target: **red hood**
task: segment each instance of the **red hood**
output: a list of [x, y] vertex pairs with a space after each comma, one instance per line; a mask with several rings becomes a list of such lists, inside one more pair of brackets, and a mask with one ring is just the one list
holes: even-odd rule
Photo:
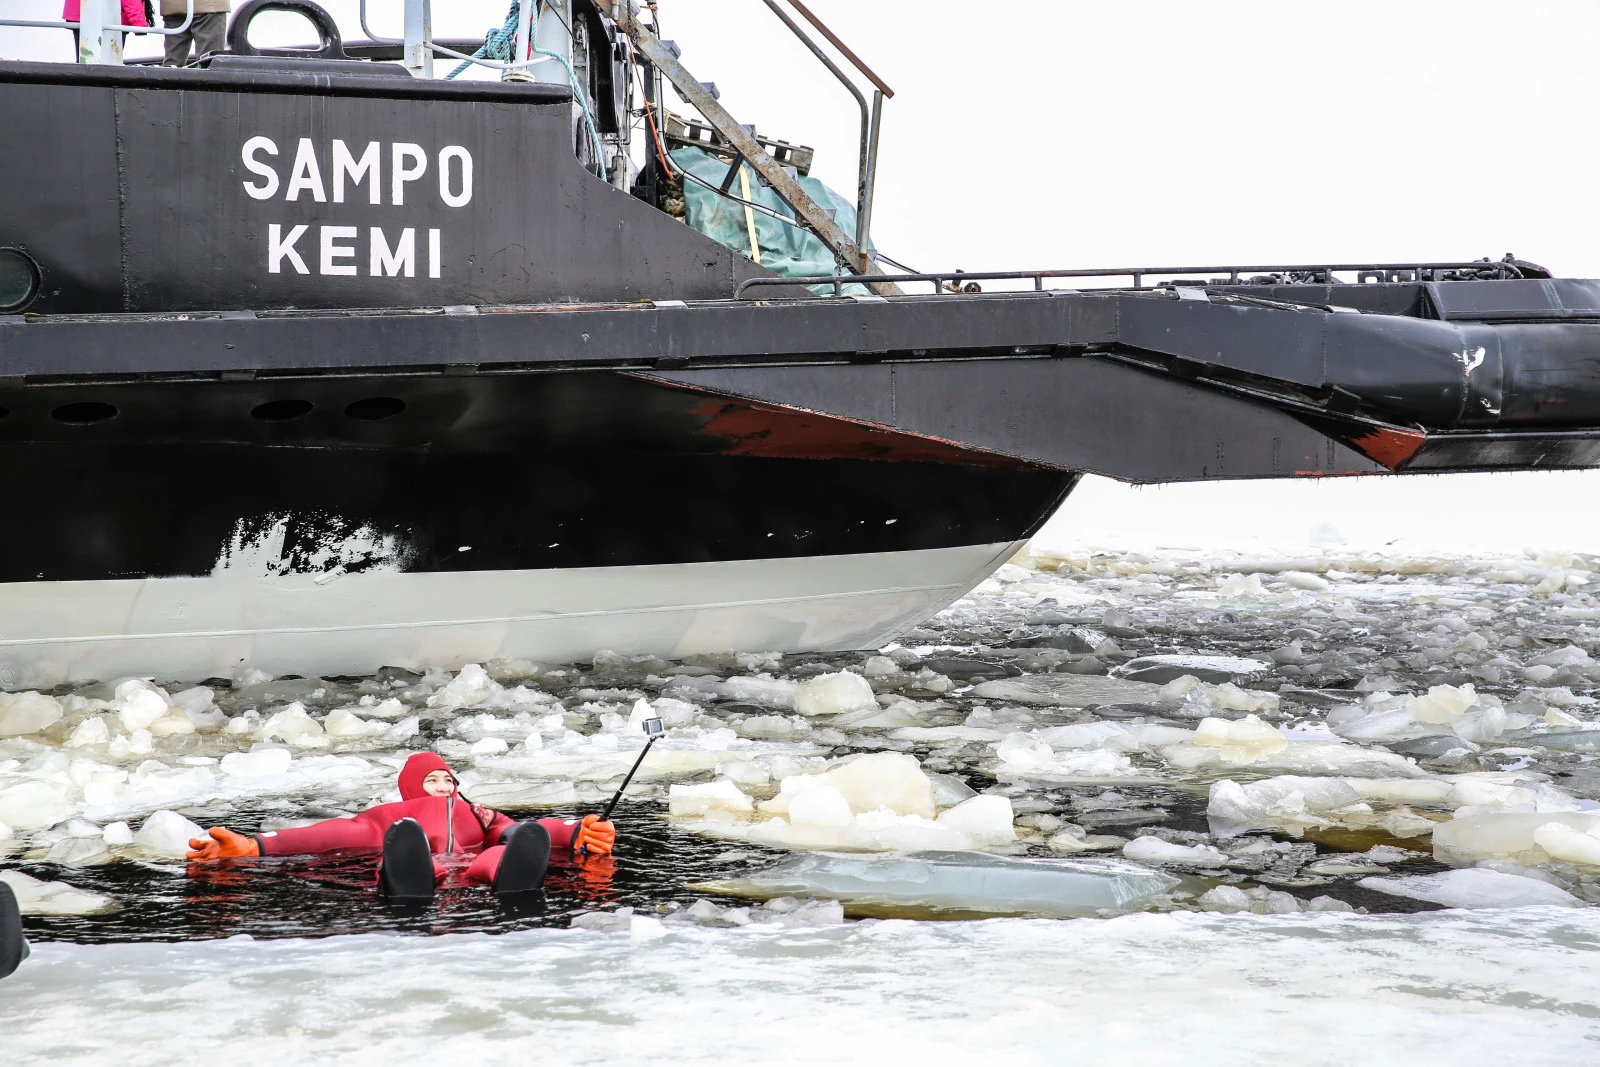
[[414, 800], [428, 795], [423, 788], [423, 781], [429, 773], [438, 770], [444, 770], [454, 775], [446, 761], [435, 752], [420, 752], [409, 757], [399, 775], [398, 784], [402, 800]]

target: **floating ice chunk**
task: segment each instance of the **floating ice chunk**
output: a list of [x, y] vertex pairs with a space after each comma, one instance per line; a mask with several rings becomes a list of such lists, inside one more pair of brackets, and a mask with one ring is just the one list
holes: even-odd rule
[[[1311, 776], [1406, 777], [1421, 777], [1425, 774], [1407, 759], [1389, 751], [1333, 742], [1293, 741], [1274, 754], [1257, 756], [1244, 764], [1262, 771], [1274, 771]], [[1162, 756], [1174, 769], [1190, 772], [1241, 765], [1227, 758], [1228, 748], [1211, 749], [1184, 744], [1165, 747], [1161, 751]]]
[[695, 887], [705, 891], [761, 898], [791, 895], [829, 898], [860, 906], [955, 910], [988, 914], [1030, 914], [1063, 917], [1092, 915], [1102, 909], [1136, 908], [1183, 884], [1178, 878], [1143, 866], [1112, 859], [1018, 858], [963, 851], [931, 851], [893, 857], [870, 858], [824, 854], [797, 856], [768, 869], [733, 880]]
[[580, 913], [572, 918], [569, 925], [573, 928], [609, 933], [625, 933], [630, 931], [634, 918], [633, 907], [623, 907], [612, 911], [596, 911]]
[[1195, 732], [1193, 742], [1196, 746], [1217, 748], [1222, 759], [1228, 763], [1244, 764], [1253, 763], [1287, 748], [1289, 743], [1277, 729], [1264, 723], [1254, 713], [1236, 721], [1208, 717], [1201, 721]]
[[980, 684], [971, 691], [974, 696], [994, 700], [1013, 700], [1028, 704], [1079, 707], [1100, 704], [1154, 702], [1161, 699], [1162, 688], [1152, 684], [1122, 679], [1087, 675], [1049, 674], [997, 679]]
[[110, 731], [105, 716], [92, 716], [81, 721], [65, 742], [66, 747], [74, 748], [106, 743], [110, 738]]
[[1001, 731], [981, 727], [959, 726], [949, 727], [907, 727], [894, 730], [888, 735], [891, 740], [910, 741], [925, 744], [941, 744], [949, 742], [987, 742], [1000, 740], [1004, 735]]
[[1291, 587], [1304, 590], [1318, 592], [1327, 591], [1330, 587], [1330, 583], [1324, 578], [1319, 575], [1302, 571], [1284, 571], [1279, 574], [1279, 578]]
[[1533, 906], [1583, 906], [1583, 902], [1563, 889], [1541, 881], [1481, 868], [1467, 868], [1431, 874], [1385, 877], [1374, 876], [1363, 878], [1357, 883], [1362, 887], [1394, 895], [1432, 902], [1452, 908], [1487, 908]]
[[940, 773], [927, 773], [928, 777], [933, 786], [936, 807], [943, 809], [953, 807], [976, 795], [976, 791], [959, 778], [953, 775]]
[[868, 656], [863, 665], [863, 673], [869, 677], [883, 677], [898, 674], [900, 669], [898, 664], [889, 656]]
[[1196, 902], [1203, 910], [1210, 912], [1235, 913], [1250, 911], [1252, 902], [1243, 889], [1231, 885], [1219, 885], [1209, 890], [1198, 898]]
[[1577, 800], [1568, 794], [1543, 782], [1527, 780], [1516, 777], [1514, 772], [1479, 772], [1453, 776], [1451, 791], [1445, 801], [1461, 817], [1492, 813], [1496, 811], [1549, 812], [1570, 812], [1579, 810], [1581, 806]]
[[1450, 781], [1441, 779], [1370, 779], [1352, 778], [1347, 783], [1365, 800], [1392, 803], [1444, 805], [1448, 802], [1453, 786]]
[[451, 710], [492, 701], [503, 692], [503, 687], [493, 679], [480, 664], [467, 664], [458, 673], [455, 678], [428, 697], [427, 704], [431, 708]]
[[1219, 577], [1217, 591], [1218, 595], [1225, 598], [1238, 597], [1258, 597], [1266, 595], [1259, 574], [1252, 573], [1248, 574], [1232, 574]]
[[470, 752], [473, 756], [494, 756], [503, 754], [509, 751], [510, 745], [502, 738], [492, 736], [483, 738], [471, 745]]
[[1036, 735], [1018, 733], [1007, 736], [995, 746], [998, 763], [995, 774], [1013, 778], [1098, 778], [1139, 777], [1140, 773], [1126, 756], [1109, 749], [1094, 749], [1057, 753]]
[[[846, 671], [817, 676], [799, 684], [795, 690], [793, 704], [795, 711], [804, 716], [837, 715], [854, 711], [879, 709], [872, 686], [861, 675]], [[893, 725], [915, 725], [903, 723]]]
[[0, 692], [0, 738], [23, 736], [36, 733], [50, 726], [62, 718], [64, 713], [61, 703], [54, 698], [37, 692], [26, 691], [14, 693]]
[[1013, 843], [1018, 839], [1013, 824], [1015, 816], [1010, 799], [992, 794], [979, 794], [941, 813], [936, 820], [940, 825], [964, 834], [981, 847], [993, 847]]
[[257, 668], [249, 667], [240, 667], [233, 672], [232, 679], [233, 688], [236, 690], [273, 681], [275, 676]]
[[152, 813], [134, 835], [132, 844], [136, 847], [154, 855], [166, 857], [182, 857], [188, 851], [190, 838], [205, 837], [205, 829], [173, 811], [164, 809]]
[[132, 844], [135, 836], [129, 824], [124, 821], [118, 821], [107, 824], [102, 830], [102, 838], [108, 846], [126, 846]]
[[1574, 829], [1562, 823], [1550, 821], [1534, 831], [1534, 842], [1554, 860], [1579, 865], [1600, 866], [1600, 826], [1590, 832]]
[[296, 700], [265, 720], [256, 732], [262, 741], [277, 739], [304, 747], [313, 747], [327, 743], [323, 727], [310, 716], [302, 703]]
[[120, 910], [120, 906], [113, 898], [74, 887], [66, 883], [44, 881], [15, 870], [0, 871], [0, 881], [10, 886], [16, 896], [20, 911], [24, 914], [73, 916], [104, 914]]
[[13, 784], [0, 785], [0, 821], [15, 829], [30, 830], [45, 829], [69, 818], [73, 813], [73, 806], [69, 803], [66, 790], [60, 785], [51, 782], [25, 779], [18, 781], [13, 778]]
[[755, 703], [782, 709], [793, 709], [798, 684], [785, 680], [754, 676], [735, 676], [715, 685], [715, 694], [723, 699]]
[[1124, 857], [1137, 862], [1155, 864], [1172, 863], [1206, 867], [1220, 866], [1227, 861], [1227, 857], [1218, 850], [1208, 845], [1185, 846], [1174, 844], [1153, 836], [1140, 836], [1129, 842], [1122, 850]]
[[787, 740], [810, 732], [810, 724], [798, 717], [775, 715], [752, 715], [735, 724], [733, 728], [737, 734], [743, 737], [783, 740]]
[[346, 708], [336, 708], [327, 715], [322, 725], [327, 736], [337, 741], [342, 741], [369, 736], [383, 731], [384, 727], [367, 721]]
[[1281, 704], [1277, 693], [1243, 689], [1229, 682], [1213, 685], [1202, 681], [1192, 674], [1185, 674], [1164, 684], [1158, 691], [1160, 700], [1193, 700], [1202, 699], [1206, 703], [1229, 710], [1252, 712], [1275, 709]]
[[167, 714], [171, 706], [165, 691], [142, 678], [129, 678], [118, 683], [115, 687], [113, 705], [126, 729], [132, 731], [147, 729], [155, 722]]
[[1397, 741], [1442, 732], [1439, 728], [1420, 724], [1402, 707], [1346, 717], [1330, 715], [1328, 721], [1329, 728], [1337, 735], [1351, 741], [1362, 743]]
[[1406, 705], [1407, 714], [1417, 722], [1440, 724], [1449, 724], [1454, 718], [1467, 712], [1479, 700], [1472, 684], [1462, 686], [1438, 685], [1430, 687], [1426, 695], [1411, 698]]
[[1539, 830], [1552, 824], [1559, 824], [1583, 833], [1591, 833], [1600, 830], [1600, 812], [1572, 812], [1568, 813], [1496, 813], [1459, 817], [1435, 826], [1432, 841], [1435, 858], [1453, 864], [1470, 864], [1485, 858], [1501, 858], [1527, 864], [1541, 863], [1551, 858], [1538, 843], [1535, 836]]
[[750, 797], [741, 791], [734, 782], [727, 779], [720, 779], [711, 783], [700, 785], [672, 784], [669, 790], [669, 814], [678, 817], [703, 816], [713, 810], [718, 810], [743, 813], [752, 811], [754, 806]]
[[183, 708], [174, 706], [168, 712], [151, 723], [148, 728], [153, 737], [162, 737], [196, 732], [195, 723]]
[[1336, 826], [1338, 815], [1371, 812], [1348, 782], [1340, 778], [1281, 776], [1244, 784], [1225, 779], [1212, 783], [1207, 811], [1211, 832], [1218, 837], [1232, 837], [1253, 830], [1280, 830], [1298, 838], [1308, 828]]
[[[883, 808], [900, 815], [915, 815], [932, 819], [936, 812], [932, 784], [914, 757], [899, 753], [871, 753], [841, 761], [822, 774], [801, 777], [800, 782], [811, 780], [830, 785], [839, 790], [856, 814]], [[791, 779], [785, 778], [780, 786], [780, 793], [787, 787]]]
[[809, 830], [841, 830], [853, 826], [855, 817], [850, 804], [842, 792], [830, 784], [821, 781], [818, 775], [816, 785], [793, 796], [789, 802], [788, 821], [794, 828]]
[[286, 749], [273, 747], [257, 749], [249, 752], [237, 752], [224, 755], [219, 764], [223, 774], [241, 778], [259, 778], [284, 774], [291, 768], [292, 754]]

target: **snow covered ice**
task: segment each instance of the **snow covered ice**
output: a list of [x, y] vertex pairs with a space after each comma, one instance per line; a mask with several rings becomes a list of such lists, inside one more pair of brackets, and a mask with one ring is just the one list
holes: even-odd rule
[[[118, 1011], [110, 975], [148, 968], [154, 949], [132, 944], [65, 944], [241, 934], [291, 939], [194, 945], [192, 981], [239, 966], [245, 944], [268, 982], [312, 959], [358, 981], [390, 953], [430, 954], [498, 999], [534, 1006], [542, 982], [583, 982], [579, 959], [646, 976], [689, 955], [736, 976], [749, 958], [782, 959], [795, 984], [829, 972], [783, 938], [801, 938], [820, 953], [882, 954], [885, 974], [942, 975], [916, 987], [929, 1019], [956, 1002], [972, 953], [1009, 953], [993, 980], [1053, 959], [1060, 973], [1039, 988], [1107, 1004], [1106, 1020], [1160, 1009], [1248, 1051], [1247, 1009], [1207, 1014], [1189, 997], [1220, 982], [1245, 1004], [1276, 1011], [1322, 975], [1361, 974], [1324, 1008], [1292, 999], [1297, 1022], [1347, 1036], [1369, 1026], [1394, 1048], [1426, 1034], [1473, 1050], [1539, 1026], [1552, 1050], [1596, 1032], [1578, 961], [1600, 891], [1600, 616], [1600, 562], [1578, 555], [1414, 559], [1328, 551], [1288, 558], [1036, 549], [895, 645], [859, 653], [706, 655], [679, 661], [608, 651], [578, 665], [505, 660], [421, 673], [389, 669], [367, 678], [115, 679], [0, 697], [0, 869], [19, 888], [37, 952], [4, 992], [42, 1005], [66, 974], [87, 983], [87, 1003]], [[333, 866], [317, 884], [289, 879], [270, 863], [214, 884], [184, 870], [186, 839], [218, 823], [248, 832], [295, 825], [395, 799], [395, 772], [409, 753], [429, 747], [453, 763], [469, 798], [522, 815], [597, 811], [639, 755], [647, 717], [667, 723], [619, 807], [618, 877], [607, 887], [561, 882], [545, 915], [510, 920], [468, 897], [448, 898], [435, 930], [514, 929], [490, 946], [525, 945], [499, 986], [471, 966], [473, 937], [293, 939], [315, 932], [398, 931], [365, 903], [370, 869]], [[854, 1009], [764, 977], [745, 984], [763, 1008], [851, 1031]], [[268, 1033], [321, 1032], [286, 1002], [242, 1009]], [[1491, 998], [1532, 992], [1582, 1006], [1574, 1015], [1494, 1001], [1495, 1036], [1474, 1020]], [[1536, 962], [1510, 974], [1467, 977], [1445, 952]], [[1384, 965], [1430, 991], [1404, 1012], [1384, 1000]], [[560, 1049], [580, 1046], [533, 1006], [501, 1029], [543, 1026]], [[714, 1014], [701, 978], [677, 977], [687, 1011]], [[42, 1056], [66, 1030], [42, 1024], [18, 1038]], [[1139, 1056], [1109, 1024], [1087, 1047]], [[723, 1047], [771, 1059], [756, 1027]], [[139, 1026], [192, 1024], [178, 1000]], [[57, 996], [40, 1015], [70, 1027], [72, 1008]], [[1227, 962], [1284, 987], [1271, 993], [1224, 969]], [[1028, 916], [969, 927], [947, 916]], [[1169, 957], [1176, 944], [1200, 970], [1180, 973]], [[1391, 963], [1362, 970], [1379, 945]]]

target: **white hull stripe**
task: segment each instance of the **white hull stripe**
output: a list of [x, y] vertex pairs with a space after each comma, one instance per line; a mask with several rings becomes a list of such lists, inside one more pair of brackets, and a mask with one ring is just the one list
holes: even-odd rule
[[228, 675], [246, 665], [277, 674], [366, 674], [382, 666], [453, 668], [504, 656], [558, 663], [586, 659], [599, 649], [674, 657], [729, 650], [802, 652], [879, 647], [960, 596], [1010, 557], [1016, 542], [905, 552], [569, 570], [346, 574], [333, 581], [307, 576], [172, 578], [0, 584], [0, 687], [13, 689], [132, 674], [179, 680]]

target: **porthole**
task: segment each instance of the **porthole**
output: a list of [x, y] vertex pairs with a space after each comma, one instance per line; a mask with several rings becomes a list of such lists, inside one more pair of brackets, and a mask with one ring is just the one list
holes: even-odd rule
[[371, 397], [351, 403], [345, 409], [345, 414], [351, 418], [364, 421], [377, 421], [387, 419], [401, 414], [406, 408], [404, 401], [393, 397]]
[[117, 408], [108, 403], [92, 401], [80, 401], [59, 406], [53, 410], [52, 417], [57, 421], [73, 425], [89, 425], [109, 420], [118, 414]]
[[313, 410], [313, 403], [300, 399], [289, 398], [264, 402], [252, 409], [251, 414], [255, 419], [267, 422], [283, 422], [302, 417]]
[[0, 313], [17, 313], [26, 309], [35, 299], [39, 291], [41, 275], [36, 262], [23, 250], [12, 247], [0, 247]]

